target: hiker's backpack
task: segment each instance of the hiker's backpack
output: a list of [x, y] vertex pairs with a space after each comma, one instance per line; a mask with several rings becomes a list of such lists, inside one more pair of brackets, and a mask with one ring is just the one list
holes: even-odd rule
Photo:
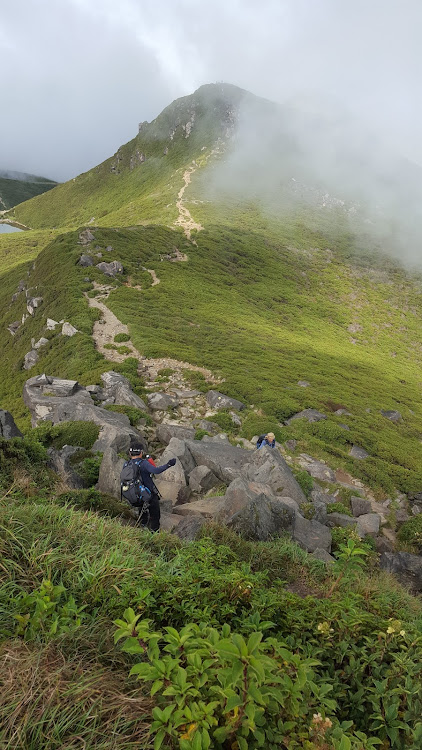
[[125, 498], [131, 505], [138, 506], [140, 505], [142, 501], [147, 502], [151, 496], [151, 492], [146, 486], [142, 484], [141, 478], [139, 474], [139, 462], [133, 459], [126, 462], [123, 467], [120, 476], [121, 492], [121, 496]]

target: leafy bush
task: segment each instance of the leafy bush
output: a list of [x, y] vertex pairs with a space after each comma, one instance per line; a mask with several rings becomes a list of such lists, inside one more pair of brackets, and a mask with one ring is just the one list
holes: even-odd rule
[[130, 340], [130, 335], [125, 333], [119, 333], [114, 336], [114, 341], [117, 343], [121, 343], [126, 342]]
[[295, 478], [298, 483], [306, 496], [309, 497], [314, 485], [313, 479], [307, 471], [303, 470], [299, 470], [294, 467], [292, 470]]
[[17, 623], [15, 635], [20, 636], [27, 640], [42, 639], [72, 631], [80, 625], [82, 620], [84, 607], [77, 606], [73, 596], [68, 596], [65, 587], [61, 584], [53, 585], [51, 581], [44, 579], [39, 589], [29, 594], [22, 593], [11, 603]]
[[130, 354], [132, 351], [133, 350], [129, 347], [125, 346], [121, 346], [116, 348], [117, 352], [122, 355]]
[[208, 421], [213, 422], [218, 425], [223, 432], [230, 433], [236, 433], [239, 431], [239, 427], [234, 424], [231, 416], [227, 410], [221, 410], [216, 414], [212, 416], [208, 417]]
[[333, 555], [340, 550], [341, 546], [347, 545], [348, 541], [351, 540], [357, 543], [361, 542], [360, 538], [357, 533], [353, 527], [335, 527], [331, 529], [332, 537], [332, 549]]
[[24, 438], [13, 438], [9, 440], [0, 437], [0, 489], [7, 489], [13, 480], [15, 471], [25, 472], [37, 479], [37, 487], [41, 488], [50, 484], [49, 474], [46, 468], [47, 453], [44, 446], [40, 442], [36, 440], [32, 430], [30, 437]]
[[[171, 745], [181, 750], [236, 747], [242, 750], [263, 747], [275, 750], [283, 745], [288, 734], [290, 747], [316, 747], [315, 741], [334, 738], [342, 743], [345, 733], [331, 719], [322, 717], [321, 713], [332, 715], [336, 705], [335, 699], [328, 697], [331, 687], [323, 682], [316, 686], [313, 668], [317, 662], [294, 654], [283, 643], [273, 639], [263, 640], [263, 632], [252, 632], [247, 639], [234, 632], [225, 624], [220, 631], [207, 626], [189, 625], [178, 631], [170, 626], [163, 632], [152, 632], [152, 621], [144, 620], [131, 609], [127, 609], [122, 620], [117, 620], [116, 642], [124, 638], [123, 649], [130, 654], [147, 656], [147, 661], [139, 661], [131, 668], [131, 674], [151, 685], [150, 691], [157, 701], [151, 729], [155, 736], [154, 748]], [[351, 747], [350, 741], [343, 747]]]
[[203, 429], [197, 429], [194, 436], [194, 440], [198, 440], [200, 441], [205, 436], [209, 436], [209, 432], [207, 430]]
[[400, 543], [409, 547], [418, 553], [422, 548], [422, 513], [404, 522], [398, 532], [397, 537]]
[[183, 369], [183, 377], [192, 388], [201, 392], [205, 393], [210, 390], [210, 386], [205, 377], [201, 372], [194, 370]]
[[77, 474], [80, 476], [84, 483], [85, 487], [91, 487], [97, 483], [99, 477], [99, 473], [102, 460], [102, 454], [94, 454], [90, 451], [77, 451], [70, 458], [69, 462], [73, 467]]
[[344, 504], [340, 502], [335, 502], [327, 505], [327, 512], [328, 514], [333, 513], [339, 513], [351, 516], [353, 515], [350, 509]]
[[48, 421], [42, 421], [32, 432], [32, 437], [44, 445], [53, 447], [59, 451], [65, 445], [69, 445], [77, 447], [81, 447], [90, 450], [98, 437], [100, 427], [93, 422], [77, 421], [61, 422], [54, 425]]
[[280, 443], [287, 439], [287, 431], [283, 428], [275, 421], [269, 418], [259, 415], [252, 411], [248, 411], [242, 415], [242, 425], [240, 435], [249, 440], [256, 435], [258, 436], [270, 432], [274, 433], [276, 441]]

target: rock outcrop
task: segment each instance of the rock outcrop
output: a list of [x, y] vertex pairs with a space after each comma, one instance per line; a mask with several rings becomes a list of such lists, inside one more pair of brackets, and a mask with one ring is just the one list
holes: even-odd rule
[[0, 437], [8, 440], [12, 438], [17, 437], [22, 438], [23, 436], [19, 429], [17, 427], [11, 414], [7, 410], [0, 409]]

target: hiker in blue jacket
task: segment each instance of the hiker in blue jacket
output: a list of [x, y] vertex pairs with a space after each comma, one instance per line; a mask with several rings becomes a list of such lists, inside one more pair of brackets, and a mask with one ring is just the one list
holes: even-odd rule
[[256, 447], [258, 449], [262, 447], [267, 446], [273, 448], [275, 448], [276, 442], [274, 433], [270, 432], [269, 433], [259, 436], [257, 440]]
[[151, 476], [152, 474], [156, 475], [160, 474], [176, 464], [176, 458], [170, 459], [166, 464], [159, 466], [155, 466], [150, 463], [145, 456], [142, 446], [138, 443], [133, 443], [129, 449], [130, 459], [138, 463], [138, 475], [143, 485], [149, 489], [151, 493], [148, 503], [148, 509], [141, 514], [140, 519], [141, 526], [147, 527], [154, 532], [160, 531], [160, 496]]

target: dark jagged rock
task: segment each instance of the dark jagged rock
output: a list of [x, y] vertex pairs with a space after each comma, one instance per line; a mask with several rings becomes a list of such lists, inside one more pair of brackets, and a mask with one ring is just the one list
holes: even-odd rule
[[9, 439], [16, 437], [22, 438], [23, 436], [19, 429], [17, 427], [12, 416], [8, 411], [0, 409], [0, 437], [8, 440]]
[[201, 515], [197, 515], [184, 518], [177, 525], [173, 530], [173, 533], [183, 541], [193, 541], [199, 537], [203, 526], [207, 523], [206, 519]]
[[286, 421], [286, 424], [290, 424], [293, 421], [299, 419], [304, 418], [311, 423], [319, 421], [328, 418], [323, 414], [314, 409], [309, 408], [302, 411], [294, 415]]
[[63, 479], [67, 486], [73, 489], [81, 489], [86, 485], [75, 469], [71, 461], [72, 457], [77, 453], [83, 451], [83, 448], [66, 445], [61, 450], [57, 450], [53, 448], [48, 448], [49, 466]]
[[157, 393], [152, 393], [147, 396], [148, 405], [151, 410], [161, 411], [165, 411], [169, 408], [176, 408], [179, 403], [177, 399], [164, 392], [155, 392]]
[[196, 466], [189, 474], [189, 485], [194, 492], [206, 492], [219, 485], [220, 481], [212, 471], [212, 470], [205, 466]]
[[345, 528], [357, 526], [357, 519], [342, 513], [335, 512], [327, 514], [327, 526], [332, 527], [341, 527]]
[[107, 449], [104, 452], [100, 468], [98, 484], [98, 489], [102, 492], [110, 495], [116, 498], [120, 499], [121, 494], [120, 481], [120, 474], [125, 461], [124, 459], [119, 457], [116, 451], [112, 449]]
[[372, 506], [370, 501], [366, 499], [356, 496], [352, 496], [350, 500], [352, 512], [354, 517], [358, 517], [362, 515], [370, 513], [372, 509]]
[[84, 254], [82, 254], [79, 259], [77, 264], [83, 267], [89, 267], [94, 265], [94, 261], [92, 257], [88, 255]]
[[183, 440], [193, 440], [195, 435], [195, 429], [173, 424], [163, 424], [158, 425], [156, 432], [156, 437], [163, 445], [167, 445], [173, 437]]
[[115, 260], [108, 263], [104, 261], [100, 262], [96, 266], [101, 272], [110, 277], [114, 277], [118, 274], [122, 274], [124, 269], [122, 263], [119, 261]]
[[276, 496], [286, 496], [296, 501], [299, 505], [303, 502], [306, 502], [306, 497], [288, 465], [278, 450], [266, 446], [254, 451], [242, 451], [245, 455], [245, 465], [242, 471], [242, 475], [246, 476], [249, 480], [268, 485]]
[[395, 423], [397, 423], [401, 421], [402, 420], [402, 416], [400, 412], [395, 410], [381, 410], [381, 414], [386, 418]]
[[314, 520], [308, 520], [299, 514], [295, 515], [294, 525], [292, 537], [298, 544], [309, 552], [313, 552], [317, 549], [322, 549], [329, 553], [331, 549], [331, 532], [327, 527]]
[[380, 567], [388, 572], [393, 573], [398, 579], [402, 583], [410, 588], [416, 593], [422, 592], [422, 556], [401, 552], [395, 553], [385, 552], [381, 555], [380, 562]]

